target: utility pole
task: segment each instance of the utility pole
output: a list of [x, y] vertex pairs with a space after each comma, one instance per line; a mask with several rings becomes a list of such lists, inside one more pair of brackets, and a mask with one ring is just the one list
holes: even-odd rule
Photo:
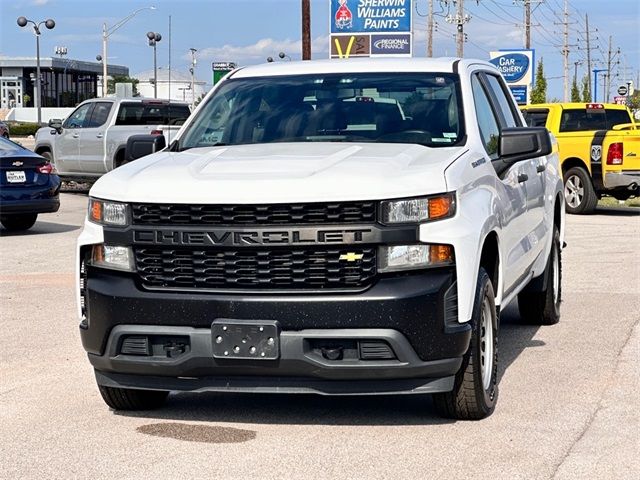
[[302, 0], [302, 60], [311, 60], [311, 43], [310, 20], [310, 0]]
[[592, 89], [591, 81], [591, 77], [590, 73], [592, 69], [591, 57], [590, 36], [588, 17], [588, 14], [585, 14], [586, 37], [587, 51], [587, 75], [588, 81], [589, 95], [591, 95]]
[[428, 34], [427, 41], [427, 57], [433, 57], [433, 29], [434, 25], [433, 18], [433, 0], [428, 0], [428, 25], [427, 30]]
[[612, 37], [610, 34], [609, 39], [608, 46], [607, 67], [608, 71], [605, 80], [605, 102], [608, 103], [609, 101], [610, 85], [610, 81], [612, 70], [611, 71], [612, 55]]
[[525, 41], [525, 48], [530, 50], [531, 46], [531, 0], [524, 0], [524, 19]]
[[446, 17], [446, 21], [451, 24], [456, 24], [456, 57], [463, 57], [464, 53], [464, 44], [466, 36], [464, 32], [464, 24], [470, 21], [470, 15], [464, 13], [464, 0], [454, 0], [453, 4], [457, 5], [457, 12], [455, 16], [449, 15]]
[[590, 74], [593, 70], [594, 63], [592, 60], [591, 51], [599, 49], [599, 45], [592, 46], [593, 40], [598, 40], [598, 36], [592, 37], [592, 34], [598, 32], [597, 28], [590, 30], [589, 26], [589, 22], [588, 15], [585, 15], [585, 26], [586, 30], [584, 32], [580, 32], [579, 31], [580, 35], [584, 35], [584, 39], [586, 44], [586, 48], [578, 45], [578, 50], [586, 50], [587, 73], [588, 83], [588, 88], [592, 99], [595, 101], [595, 97], [593, 95], [593, 86], [592, 79]]
[[[616, 58], [620, 56], [621, 52], [619, 47], [616, 52], [612, 52], [612, 36], [609, 36], [608, 50], [607, 63], [607, 73], [605, 87], [605, 102], [609, 102], [610, 91], [611, 85], [611, 78], [613, 74], [612, 68], [612, 64]], [[615, 62], [615, 65], [619, 65], [620, 62], [619, 59]], [[616, 77], [618, 72], [618, 68], [616, 66]]]
[[462, 20], [464, 16], [464, 0], [458, 0], [456, 19], [457, 20], [456, 39], [457, 57], [463, 57], [464, 51], [464, 24]]
[[568, 10], [568, 0], [564, 0], [564, 19], [563, 24], [564, 28], [563, 35], [563, 48], [562, 52], [563, 56], [564, 86], [564, 102], [569, 102], [569, 47], [568, 43], [569, 33]]

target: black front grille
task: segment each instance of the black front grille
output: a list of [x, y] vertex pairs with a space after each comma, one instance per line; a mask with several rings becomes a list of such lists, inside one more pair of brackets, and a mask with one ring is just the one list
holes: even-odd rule
[[137, 225], [278, 225], [368, 223], [376, 222], [376, 202], [364, 202], [309, 203], [289, 204], [239, 205], [137, 204], [132, 205], [133, 223]]
[[287, 290], [335, 288], [360, 289], [369, 286], [374, 280], [376, 273], [376, 248], [312, 248], [208, 249], [177, 249], [153, 247], [149, 248], [135, 248], [136, 269], [144, 287], [150, 288], [203, 289], [237, 289], [254, 288]]

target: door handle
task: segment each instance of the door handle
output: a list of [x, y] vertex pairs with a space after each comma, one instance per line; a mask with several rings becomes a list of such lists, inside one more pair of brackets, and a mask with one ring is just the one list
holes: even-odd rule
[[99, 133], [95, 136], [100, 139], [104, 137], [103, 133]]
[[518, 174], [517, 181], [518, 179], [518, 183], [523, 183], [527, 181], [528, 179], [528, 175], [524, 173], [520, 173], [522, 174]]
[[73, 133], [72, 137], [75, 138], [79, 138], [80, 134], [78, 133]]
[[538, 164], [536, 168], [536, 172], [539, 173], [545, 171], [546, 167], [546, 165], [544, 164]]

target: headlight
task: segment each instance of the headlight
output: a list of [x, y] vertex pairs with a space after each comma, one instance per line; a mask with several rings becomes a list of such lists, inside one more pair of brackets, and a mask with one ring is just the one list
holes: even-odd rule
[[378, 271], [382, 273], [403, 270], [417, 269], [429, 267], [452, 265], [454, 262], [454, 253], [452, 245], [426, 244], [417, 244], [415, 245], [407, 245], [385, 246], [379, 248], [378, 263]]
[[128, 210], [126, 204], [101, 200], [99, 199], [90, 198], [89, 203], [89, 209], [88, 216], [91, 221], [103, 225], [107, 225], [124, 226], [128, 224]]
[[380, 221], [384, 224], [417, 223], [450, 217], [455, 214], [455, 195], [451, 193], [436, 196], [411, 199], [391, 200], [381, 202], [381, 217]]
[[129, 271], [134, 271], [133, 253], [130, 247], [99, 244], [97, 245], [93, 245], [92, 250], [91, 264], [94, 266], [118, 270]]

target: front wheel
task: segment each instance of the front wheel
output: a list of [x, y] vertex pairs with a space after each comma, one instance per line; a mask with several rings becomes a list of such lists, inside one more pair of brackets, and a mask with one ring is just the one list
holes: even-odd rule
[[105, 403], [114, 410], [148, 410], [158, 408], [164, 404], [169, 392], [163, 391], [127, 389], [98, 385], [100, 393]]
[[22, 231], [30, 229], [35, 223], [37, 219], [38, 214], [20, 214], [18, 215], [9, 215], [0, 217], [0, 222], [7, 230], [12, 231]]
[[571, 214], [585, 214], [592, 213], [595, 209], [598, 199], [589, 175], [587, 171], [580, 167], [572, 167], [564, 174], [564, 193], [565, 197], [566, 211]]
[[433, 398], [435, 407], [439, 414], [445, 417], [462, 420], [477, 420], [485, 418], [493, 412], [497, 398], [497, 316], [493, 286], [486, 271], [481, 267], [478, 276], [476, 295], [471, 323], [472, 329], [472, 335], [469, 349], [463, 358], [462, 365], [455, 378], [454, 389], [450, 392], [434, 394]]

